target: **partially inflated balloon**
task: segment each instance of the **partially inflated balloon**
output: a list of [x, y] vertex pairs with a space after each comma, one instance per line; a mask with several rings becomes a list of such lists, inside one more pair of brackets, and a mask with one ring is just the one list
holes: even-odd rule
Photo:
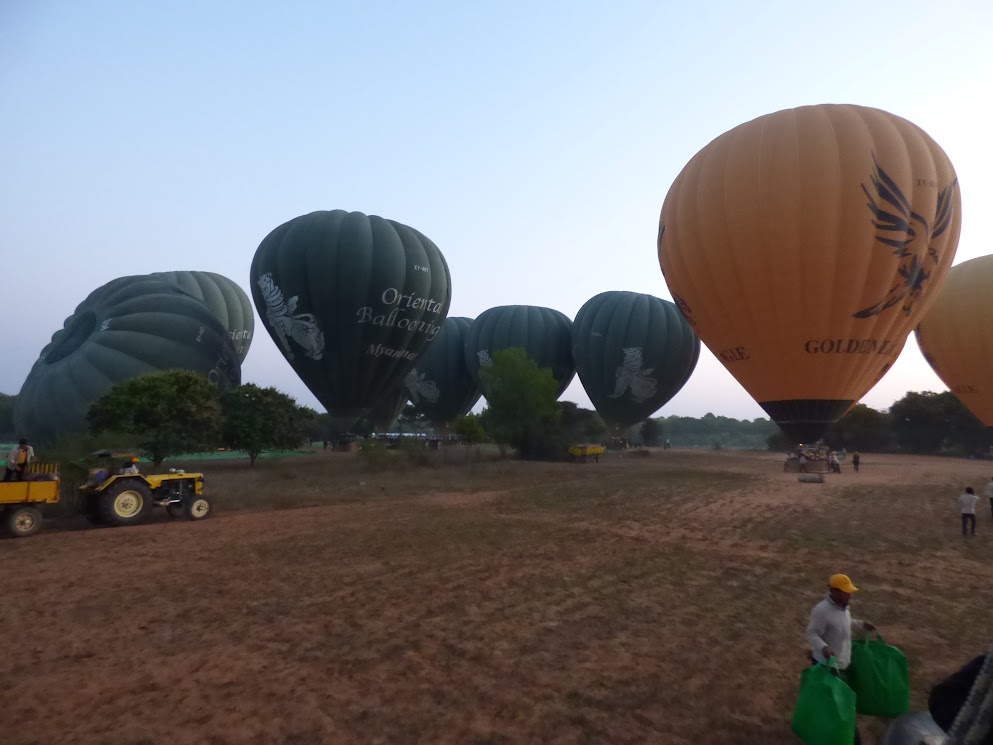
[[145, 276], [118, 278], [91, 293], [56, 332], [29, 373], [15, 403], [15, 424], [19, 433], [42, 442], [87, 431], [86, 416], [90, 406], [115, 384], [145, 374], [180, 368], [200, 373], [223, 389], [240, 385], [240, 368], [235, 350], [226, 330], [207, 307], [172, 284]]
[[197, 271], [154, 272], [150, 276], [175, 283], [188, 294], [201, 300], [211, 309], [228, 331], [239, 357], [239, 362], [244, 362], [250, 346], [254, 327], [254, 314], [251, 301], [243, 289], [232, 280], [216, 273]]
[[302, 380], [328, 410], [334, 427], [343, 432], [388, 394], [399, 388], [425, 346], [439, 334], [451, 301], [450, 273], [441, 252], [427, 237], [406, 225], [379, 217], [337, 210], [300, 216], [276, 228], [260, 244], [251, 267], [252, 296], [264, 326]]
[[406, 388], [411, 402], [417, 411], [425, 415], [435, 424], [444, 425], [469, 412], [481, 395], [478, 385], [466, 365], [465, 346], [472, 320], [461, 317], [450, 317], [445, 320], [442, 331], [435, 340], [431, 342], [406, 379]]
[[575, 375], [575, 368], [571, 347], [571, 321], [559, 311], [537, 306], [514, 305], [494, 307], [485, 311], [471, 324], [465, 348], [465, 358], [468, 369], [478, 383], [480, 366], [491, 363], [493, 353], [510, 348], [520, 348], [541, 368], [549, 368], [558, 385], [558, 395], [563, 393]]
[[894, 361], [946, 275], [957, 246], [961, 220], [960, 197], [955, 171], [945, 153], [924, 131], [908, 121], [879, 110], [847, 105], [821, 105], [783, 111], [755, 119], [718, 137], [692, 158], [670, 187], [661, 212], [658, 246], [659, 261], [672, 296], [705, 344], [785, 432], [804, 442], [816, 439], [878, 381]]
[[577, 315], [573, 325], [573, 352], [579, 377], [596, 410], [605, 421], [628, 427], [651, 416], [679, 391], [692, 374], [699, 356], [700, 342], [688, 323], [674, 304], [649, 295], [620, 291], [600, 293], [585, 303]]
[[915, 332], [919, 347], [935, 372], [961, 402], [986, 426], [993, 426], [993, 256], [984, 256], [961, 263], [952, 268], [933, 303], [924, 316]]

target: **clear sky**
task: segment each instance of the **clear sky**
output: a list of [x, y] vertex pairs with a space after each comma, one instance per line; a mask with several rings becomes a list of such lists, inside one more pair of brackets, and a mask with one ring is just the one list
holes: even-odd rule
[[[489, 307], [507, 304], [545, 305], [573, 317], [586, 300], [604, 290], [632, 290], [670, 299], [655, 253], [658, 215], [669, 185], [687, 161], [713, 138], [744, 121], [772, 111], [814, 103], [853, 103], [885, 109], [919, 124], [946, 150], [960, 177], [964, 219], [956, 263], [992, 251], [979, 223], [991, 198], [993, 86], [993, 2], [670, 2], [659, 0], [488, 2], [337, 2], [0, 0], [0, 251], [3, 270], [0, 392], [16, 393], [41, 348], [88, 292], [116, 276], [167, 270], [206, 270], [228, 275], [246, 289], [253, 252], [271, 228], [318, 208], [356, 210], [401, 221], [430, 236], [448, 259], [454, 285], [450, 314], [473, 317]], [[705, 348], [693, 378], [659, 414], [766, 416]], [[318, 407], [257, 320], [257, 334], [242, 373], [245, 380], [280, 388]], [[897, 363], [863, 402], [884, 409], [908, 390], [945, 390], [911, 340]], [[590, 406], [577, 378], [563, 397]]]

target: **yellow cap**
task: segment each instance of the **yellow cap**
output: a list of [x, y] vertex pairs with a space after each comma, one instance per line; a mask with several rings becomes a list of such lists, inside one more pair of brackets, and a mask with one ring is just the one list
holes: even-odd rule
[[829, 587], [848, 593], [853, 593], [859, 590], [857, 589], [847, 575], [841, 574], [836, 574], [831, 576], [829, 583]]

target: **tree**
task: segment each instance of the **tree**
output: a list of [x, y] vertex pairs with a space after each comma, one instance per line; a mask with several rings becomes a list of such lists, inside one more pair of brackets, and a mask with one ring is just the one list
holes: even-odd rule
[[227, 447], [247, 452], [253, 467], [262, 451], [294, 448], [299, 446], [306, 438], [313, 421], [310, 410], [298, 406], [294, 399], [272, 387], [261, 388], [253, 384], [246, 384], [223, 395], [221, 401], [224, 418], [223, 441]]
[[474, 414], [469, 414], [455, 420], [452, 426], [453, 430], [467, 447], [486, 441], [486, 433], [478, 416]]
[[583, 408], [572, 402], [564, 401], [558, 403], [560, 411], [560, 420], [563, 430], [571, 439], [580, 440], [599, 440], [607, 433], [607, 426], [596, 411]]
[[922, 454], [939, 453], [944, 443], [948, 429], [948, 423], [942, 399], [935, 393], [927, 391], [921, 393], [909, 392], [889, 408], [893, 433], [901, 450]]
[[648, 418], [642, 425], [641, 432], [642, 440], [646, 446], [654, 447], [660, 445], [664, 441], [665, 429], [664, 425], [660, 420]]
[[564, 457], [568, 446], [560, 425], [560, 411], [557, 400], [558, 385], [549, 369], [538, 367], [536, 363], [527, 357], [523, 349], [510, 348], [495, 352], [492, 356], [492, 363], [480, 368], [481, 386], [488, 404], [481, 417], [485, 431], [493, 441], [514, 447], [525, 459], [552, 459]]
[[876, 410], [863, 404], [856, 404], [841, 420], [829, 427], [824, 440], [836, 449], [858, 450], [879, 452], [891, 449], [892, 432], [890, 415]]
[[135, 438], [137, 446], [150, 454], [156, 467], [168, 456], [214, 449], [220, 438], [223, 418], [215, 387], [205, 377], [190, 371], [175, 370], [141, 376], [118, 383], [90, 407], [87, 418], [91, 433], [128, 433]]

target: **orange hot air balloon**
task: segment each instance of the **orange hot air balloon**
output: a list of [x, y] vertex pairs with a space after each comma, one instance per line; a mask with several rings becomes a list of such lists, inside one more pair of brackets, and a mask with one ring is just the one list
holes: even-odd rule
[[661, 211], [658, 245], [659, 262], [672, 296], [702, 340], [783, 430], [801, 442], [815, 441], [883, 376], [895, 360], [947, 273], [957, 246], [961, 221], [960, 193], [954, 168], [942, 149], [918, 126], [884, 111], [851, 105], [818, 105], [777, 112], [745, 123], [716, 138], [692, 158], [673, 182]]
[[922, 352], [934, 371], [962, 403], [986, 426], [993, 426], [993, 302], [990, 297], [993, 286], [993, 256], [982, 256], [952, 267], [940, 290], [915, 331], [916, 340]]

